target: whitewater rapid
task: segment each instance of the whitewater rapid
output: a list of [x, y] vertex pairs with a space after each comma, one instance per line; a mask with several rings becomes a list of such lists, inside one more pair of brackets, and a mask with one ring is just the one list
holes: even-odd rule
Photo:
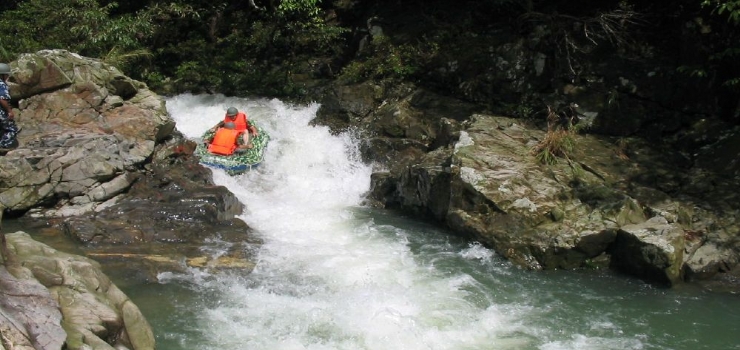
[[215, 183], [228, 187], [246, 206], [241, 217], [264, 242], [257, 250], [256, 268], [250, 273], [215, 273], [194, 269], [185, 274], [164, 273], [159, 276], [161, 284], [183, 284], [196, 295], [192, 300], [179, 302], [173, 312], [162, 317], [178, 325], [161, 336], [171, 348], [211, 350], [340, 349], [394, 350], [531, 349], [672, 349], [671, 340], [662, 340], [676, 325], [662, 326], [660, 314], [645, 315], [645, 308], [672, 309], [676, 300], [689, 304], [690, 297], [674, 296], [667, 298], [662, 292], [641, 283], [607, 274], [579, 274], [531, 273], [512, 266], [485, 247], [453, 237], [439, 228], [386, 212], [363, 207], [363, 199], [370, 187], [371, 166], [362, 162], [357, 151], [360, 141], [352, 134], [332, 135], [327, 127], [310, 125], [319, 105], [291, 106], [278, 100], [223, 97], [219, 95], [181, 95], [167, 99], [167, 107], [179, 130], [189, 138], [198, 139], [203, 131], [221, 120], [228, 106], [238, 107], [271, 135], [264, 162], [256, 170], [234, 177], [213, 169]]

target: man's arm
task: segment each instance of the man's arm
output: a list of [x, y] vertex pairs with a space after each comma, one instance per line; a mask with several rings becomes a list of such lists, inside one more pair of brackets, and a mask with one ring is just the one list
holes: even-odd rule
[[249, 145], [249, 133], [247, 132], [243, 132], [237, 139], [237, 151], [245, 151], [251, 148]]
[[224, 125], [224, 121], [222, 120], [216, 124], [216, 125], [209, 129], [211, 132], [216, 131], [216, 130]]
[[10, 105], [9, 101], [4, 99], [0, 99], [0, 105], [2, 106], [3, 110], [5, 110], [10, 120], [14, 119], [14, 114], [11, 106]]

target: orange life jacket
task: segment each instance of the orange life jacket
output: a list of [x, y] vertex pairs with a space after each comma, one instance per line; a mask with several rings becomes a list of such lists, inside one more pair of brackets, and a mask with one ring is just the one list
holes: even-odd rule
[[211, 142], [208, 147], [208, 151], [215, 154], [224, 155], [229, 155], [233, 154], [237, 147], [237, 139], [243, 131], [223, 128], [219, 128], [215, 134]]
[[235, 130], [243, 131], [247, 129], [248, 125], [248, 119], [246, 114], [242, 112], [238, 112], [235, 118], [231, 119], [229, 116], [225, 116], [223, 122], [225, 123], [229, 122], [233, 122], [235, 125]]

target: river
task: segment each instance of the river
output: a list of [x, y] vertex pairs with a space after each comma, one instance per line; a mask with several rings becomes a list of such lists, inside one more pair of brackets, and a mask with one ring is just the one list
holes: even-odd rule
[[212, 273], [196, 269], [181, 274], [161, 273], [158, 282], [144, 285], [121, 282], [122, 288], [142, 310], [154, 329], [159, 350], [222, 350], [365, 349], [370, 350], [561, 349], [740, 349], [740, 297], [727, 294], [714, 294], [688, 284], [665, 290], [607, 271], [526, 271], [511, 265], [489, 249], [453, 236], [438, 227], [382, 210], [362, 207], [363, 196], [369, 188], [372, 168], [358, 159], [356, 139], [350, 135], [331, 135], [326, 127], [309, 125], [318, 105], [295, 107], [276, 100], [231, 98], [215, 95], [182, 95], [167, 99], [167, 107], [181, 132], [193, 139], [221, 119], [227, 107], [234, 106], [246, 112], [272, 136], [264, 163], [258, 168], [236, 178], [214, 169], [214, 181], [229, 188], [247, 207], [241, 217], [264, 242], [257, 255], [257, 265], [252, 273]]

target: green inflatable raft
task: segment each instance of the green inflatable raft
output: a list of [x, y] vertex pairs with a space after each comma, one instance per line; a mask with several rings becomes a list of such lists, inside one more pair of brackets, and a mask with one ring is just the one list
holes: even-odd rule
[[[204, 142], [199, 142], [194, 154], [199, 158], [199, 162], [204, 165], [215, 168], [223, 169], [230, 175], [236, 175], [241, 174], [258, 166], [263, 160], [269, 139], [269, 135], [259, 126], [252, 124], [258, 129], [258, 136], [250, 135], [250, 140], [253, 146], [253, 148], [241, 153], [225, 156], [213, 154], [208, 151]], [[202, 136], [202, 140], [206, 140], [211, 138], [215, 132], [207, 131]]]

